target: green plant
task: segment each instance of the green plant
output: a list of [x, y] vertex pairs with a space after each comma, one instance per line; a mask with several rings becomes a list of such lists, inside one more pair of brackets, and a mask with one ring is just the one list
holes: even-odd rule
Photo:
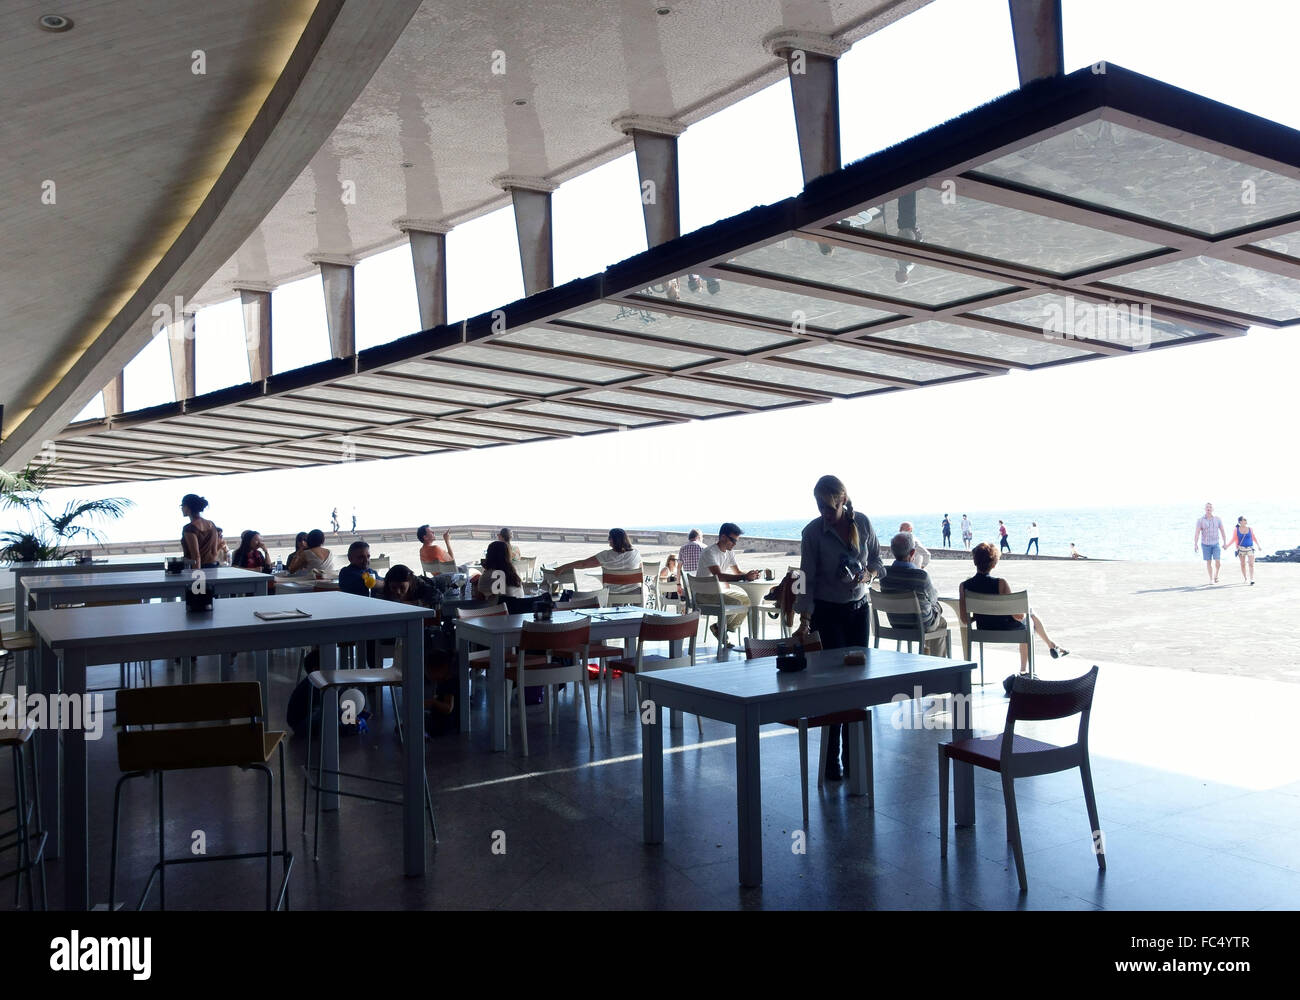
[[0, 508], [22, 510], [31, 522], [26, 530], [9, 530], [0, 532], [0, 560], [13, 562], [54, 560], [66, 557], [65, 545], [80, 538], [98, 543], [104, 541], [101, 532], [89, 522], [120, 518], [134, 503], [126, 498], [110, 498], [86, 501], [69, 501], [59, 513], [51, 512], [43, 496], [48, 484], [49, 465], [29, 466], [17, 474], [0, 470]]

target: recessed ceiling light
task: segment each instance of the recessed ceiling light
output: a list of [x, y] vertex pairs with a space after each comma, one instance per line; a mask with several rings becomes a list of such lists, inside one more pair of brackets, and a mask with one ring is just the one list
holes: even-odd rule
[[306, 214], [310, 215], [314, 215], [317, 214], [317, 210], [313, 209], [309, 210], [308, 209]]
[[71, 29], [74, 23], [71, 19], [65, 16], [56, 14], [48, 14], [40, 17], [38, 21], [39, 27], [43, 30], [51, 32], [65, 32]]
[[656, 13], [661, 16], [665, 16], [671, 13], [671, 8], [664, 6], [657, 8]]
[[414, 164], [410, 161], [402, 161], [400, 165], [402, 168], [407, 169], [412, 168]]
[[527, 105], [527, 100], [522, 98], [513, 100], [513, 104], [518, 107], [522, 107]]

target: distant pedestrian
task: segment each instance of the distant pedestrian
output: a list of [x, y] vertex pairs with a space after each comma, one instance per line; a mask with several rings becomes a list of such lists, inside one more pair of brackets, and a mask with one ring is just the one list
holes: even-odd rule
[[1039, 554], [1039, 548], [1038, 527], [1036, 522], [1032, 522], [1029, 531], [1029, 542], [1025, 554], [1028, 555], [1031, 547], [1034, 549], [1035, 556]]
[[972, 525], [967, 515], [963, 513], [961, 521], [961, 530], [963, 545], [965, 549], [970, 549], [973, 536]]
[[357, 517], [356, 512], [354, 507], [351, 516], [351, 531], [355, 533], [357, 529]]
[[1008, 552], [1011, 551], [1007, 529], [1003, 521], [999, 519], [1000, 551], [1004, 550]]
[[1194, 531], [1194, 552], [1198, 548], [1206, 564], [1207, 575], [1213, 583], [1218, 584], [1221, 560], [1221, 545], [1228, 545], [1226, 532], [1220, 519], [1214, 515], [1213, 503], [1206, 502], [1204, 510], [1204, 515], [1197, 520]]
[[1069, 547], [1070, 551], [1070, 559], [1086, 559], [1089, 558], [1078, 551], [1074, 543], [1072, 542]]
[[1254, 574], [1255, 554], [1261, 543], [1248, 523], [1246, 516], [1240, 516], [1238, 520], [1230, 543], [1235, 547], [1240, 563], [1244, 583], [1247, 581], [1247, 570], [1249, 567], [1249, 585], [1255, 585]]
[[340, 524], [337, 506], [332, 510], [331, 517], [331, 521], [332, 531], [336, 534], [338, 534], [340, 530]]
[[951, 547], [951, 523], [948, 514], [945, 514], [942, 523], [942, 543], [945, 548]]

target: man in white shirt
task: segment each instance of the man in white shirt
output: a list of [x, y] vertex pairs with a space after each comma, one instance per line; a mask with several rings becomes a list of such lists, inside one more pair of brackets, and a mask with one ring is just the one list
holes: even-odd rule
[[911, 562], [916, 568], [925, 570], [931, 560], [931, 556], [928, 550], [916, 539], [910, 522], [901, 522], [899, 532], [911, 535], [913, 540], [914, 552]]
[[[717, 542], [702, 551], [695, 575], [697, 579], [716, 579], [724, 583], [756, 580], [761, 573], [757, 570], [746, 572], [739, 570], [733, 551], [743, 532], [736, 524], [728, 522], [720, 526]], [[747, 617], [750, 602], [746, 593], [738, 588], [727, 587], [722, 590], [722, 599], [727, 605], [742, 608], [739, 612], [727, 615], [727, 631], [736, 630]], [[717, 625], [712, 625], [709, 629], [719, 639]]]
[[1228, 544], [1225, 530], [1221, 521], [1214, 513], [1213, 504], [1207, 502], [1204, 509], [1204, 516], [1197, 520], [1194, 532], [1194, 551], [1199, 544], [1199, 549], [1206, 564], [1207, 573], [1212, 583], [1218, 584], [1221, 555], [1221, 547]]

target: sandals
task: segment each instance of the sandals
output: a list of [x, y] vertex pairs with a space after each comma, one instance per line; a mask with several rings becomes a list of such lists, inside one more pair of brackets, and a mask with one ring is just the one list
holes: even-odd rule
[[1051, 657], [1055, 659], [1069, 655], [1069, 650], [1064, 649], [1063, 647], [1058, 646], [1049, 650]]

